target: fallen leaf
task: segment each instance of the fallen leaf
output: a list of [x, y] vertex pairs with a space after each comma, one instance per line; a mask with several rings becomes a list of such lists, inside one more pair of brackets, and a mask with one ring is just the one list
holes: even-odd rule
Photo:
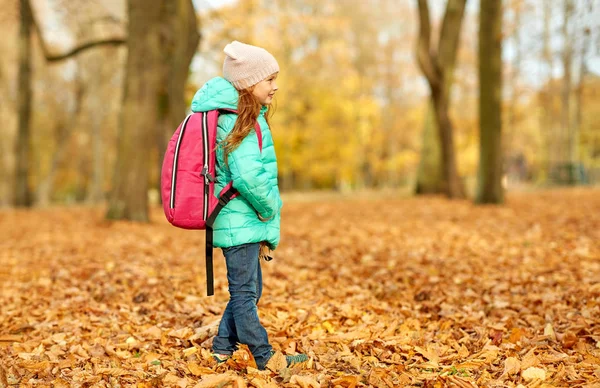
[[[66, 381], [61, 378], [58, 378], [52, 381], [52, 388], [70, 388], [70, 386]], [[1, 383], [1, 378], [0, 381]]]
[[525, 333], [525, 330], [521, 328], [513, 328], [511, 331], [511, 333], [508, 340], [509, 342], [514, 344], [521, 340]]
[[188, 369], [193, 375], [198, 376], [202, 376], [211, 374], [215, 374], [214, 370], [211, 369], [206, 367], [201, 366], [194, 362], [188, 362], [186, 365]]
[[564, 348], [569, 349], [573, 348], [573, 346], [577, 343], [578, 339], [578, 338], [575, 334], [571, 332], [566, 332], [563, 336], [561, 341]]
[[168, 333], [169, 336], [181, 339], [187, 339], [191, 337], [192, 337], [193, 333], [191, 329], [187, 327], [177, 330], [173, 330]]
[[25, 361], [20, 363], [20, 366], [32, 372], [40, 372], [50, 367], [50, 362], [48, 361], [34, 362], [36, 361]]
[[439, 364], [439, 356], [434, 348], [430, 347], [426, 349], [420, 348], [422, 347], [415, 346], [415, 351], [423, 355], [426, 359], [430, 361], [433, 366], [437, 367]]
[[183, 353], [184, 357], [188, 357], [192, 355], [197, 353], [198, 352], [198, 348], [194, 347], [190, 347], [183, 350]]
[[540, 365], [540, 360], [535, 353], [533, 349], [530, 351], [525, 355], [523, 357], [521, 361], [521, 369], [523, 370]]
[[122, 376], [132, 375], [140, 378], [144, 378], [144, 372], [136, 370], [132, 370], [123, 368], [98, 368], [94, 371], [96, 375], [105, 375], [117, 377]]
[[141, 333], [141, 335], [145, 338], [150, 339], [157, 340], [161, 339], [162, 331], [161, 329], [156, 326], [151, 326]]
[[226, 364], [238, 370], [244, 370], [248, 368], [248, 367], [257, 368], [255, 360], [252, 354], [247, 345], [243, 344], [239, 344], [238, 348], [226, 362]]
[[320, 388], [320, 384], [317, 381], [310, 377], [306, 376], [293, 375], [290, 380], [290, 383], [299, 385], [302, 388]]
[[[323, 386], [426, 387], [515, 386], [520, 383], [529, 387], [591, 385], [597, 378], [600, 318], [593, 302], [600, 295], [594, 258], [600, 257], [600, 241], [595, 239], [600, 213], [589, 211], [600, 206], [599, 189], [573, 189], [507, 194], [509, 200], [501, 207], [476, 206], [468, 201], [450, 201], [441, 197], [397, 198], [369, 194], [368, 201], [350, 196], [342, 201], [316, 199], [309, 205], [287, 200], [281, 218], [294, 228], [282, 228], [282, 243], [278, 248], [278, 263], [262, 263], [267, 286], [259, 304], [259, 315], [274, 348], [280, 351], [267, 371], [255, 369], [250, 351], [242, 348], [229, 362], [217, 365], [211, 354], [211, 342], [217, 332], [227, 297], [226, 265], [220, 250], [215, 250], [215, 297], [205, 298], [205, 272], [196, 255], [204, 234], [182, 233], [165, 221], [160, 207], [152, 208], [153, 223], [101, 222], [105, 211], [99, 207], [0, 209], [2, 264], [0, 268], [0, 386], [101, 386], [109, 384], [145, 388], [154, 386], [191, 387], [211, 376], [227, 373], [222, 388], [242, 385], [264, 388], [301, 386], [290, 382], [295, 375], [309, 378]], [[286, 367], [285, 355], [308, 352], [310, 367]], [[545, 371], [545, 379], [526, 380], [531, 367]]]
[[517, 358], [513, 357], [509, 357], [505, 360], [504, 365], [504, 373], [502, 374], [513, 375], [519, 373], [521, 369], [521, 363]]
[[322, 323], [323, 329], [324, 327], [327, 331], [328, 332], [332, 334], [335, 333], [335, 329], [331, 323], [328, 321], [326, 321]]
[[355, 388], [359, 381], [357, 376], [352, 375], [348, 375], [332, 380], [332, 383], [337, 386], [345, 387], [346, 388]]
[[198, 383], [193, 388], [221, 388], [225, 387], [238, 388], [246, 388], [247, 386], [245, 382], [241, 377], [231, 374], [219, 374], [205, 377]]
[[281, 370], [287, 367], [287, 362], [286, 358], [281, 352], [277, 351], [276, 351], [266, 364], [266, 368], [272, 371], [277, 373]]
[[549, 337], [554, 341], [556, 341], [556, 335], [553, 327], [551, 323], [547, 323], [544, 329], [544, 335]]
[[522, 371], [521, 375], [525, 380], [529, 381], [537, 379], [542, 380], [542, 381], [546, 379], [546, 374], [545, 370], [540, 368], [534, 367], [530, 367], [523, 371]]

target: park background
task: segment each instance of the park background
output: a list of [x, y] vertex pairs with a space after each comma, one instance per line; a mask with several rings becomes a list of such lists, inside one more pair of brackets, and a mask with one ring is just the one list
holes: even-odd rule
[[[0, 132], [0, 386], [245, 387], [545, 386], [596, 387], [600, 380], [600, 233], [600, 4], [593, 0], [402, 0], [191, 1], [187, 0], [0, 0]], [[192, 95], [207, 80], [220, 74], [224, 45], [234, 39], [265, 47], [277, 57], [281, 70], [272, 124], [284, 201], [281, 244], [272, 263], [264, 264], [265, 292], [258, 308], [275, 350], [284, 353], [307, 352], [311, 364], [291, 369], [275, 363], [268, 372], [256, 371], [244, 347], [226, 365], [216, 366], [210, 355], [211, 340], [228, 297], [225, 266], [219, 251], [215, 260], [215, 297], [205, 297], [204, 233], [179, 230], [166, 223], [158, 200], [159, 171], [167, 141], [187, 113]]]
[[[451, 127], [441, 143], [428, 82], [416, 57], [420, 28], [417, 2], [366, 1], [322, 2], [199, 1], [185, 5], [172, 3], [152, 20], [140, 13], [140, 30], [127, 31], [127, 10], [123, 1], [89, 2], [33, 1], [30, 40], [19, 40], [18, 1], [6, 1], [2, 15], [3, 40], [0, 73], [2, 134], [0, 204], [99, 203], [106, 200], [121, 175], [136, 170], [129, 195], [139, 198], [146, 189], [156, 204], [160, 166], [166, 142], [185, 115], [194, 92], [209, 78], [220, 74], [224, 45], [234, 39], [264, 46], [277, 57], [282, 69], [273, 127], [279, 160], [280, 184], [283, 192], [329, 190], [344, 193], [369, 189], [399, 189], [406, 193], [445, 193], [448, 179], [459, 181], [468, 197], [476, 197], [480, 152], [480, 131], [500, 132], [495, 114], [486, 114], [479, 128], [478, 2], [470, 0], [463, 11], [452, 3], [444, 25], [445, 1], [431, 1], [428, 36], [431, 42], [425, 49], [442, 72]], [[599, 25], [600, 7], [590, 0], [541, 2], [517, 0], [503, 2], [501, 30], [483, 29], [501, 40], [501, 81], [484, 74], [491, 81], [488, 94], [500, 93], [502, 136], [492, 140], [500, 148], [492, 163], [500, 164], [502, 185], [508, 190], [561, 184], [595, 184], [599, 181], [600, 145], [598, 86], [600, 70]], [[156, 97], [130, 96], [148, 107], [126, 109], [122, 95], [126, 80], [143, 83]], [[126, 72], [127, 50], [125, 41], [135, 42], [143, 36], [150, 40], [148, 49], [136, 44], [138, 61]], [[152, 79], [135, 81], [144, 76], [144, 68]], [[453, 152], [446, 160], [443, 149]], [[144, 120], [133, 118], [144, 111]], [[124, 161], [117, 163], [118, 151]], [[448, 164], [454, 172], [444, 172]]]

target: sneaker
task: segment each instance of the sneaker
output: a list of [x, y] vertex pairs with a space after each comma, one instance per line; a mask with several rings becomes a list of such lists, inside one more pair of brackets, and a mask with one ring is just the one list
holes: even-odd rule
[[223, 354], [219, 354], [213, 353], [212, 355], [213, 357], [216, 361], [218, 365], [219, 365], [227, 361], [231, 356], [232, 355]]
[[308, 356], [304, 354], [298, 354], [294, 355], [286, 355], [287, 367], [289, 367], [298, 364], [308, 361]]
[[288, 355], [284, 355], [280, 352], [278, 352], [271, 350], [269, 359], [266, 364], [262, 365], [258, 365], [258, 369], [261, 370], [268, 369], [272, 371], [276, 372], [283, 368], [289, 368], [296, 365], [302, 364], [309, 361], [309, 357], [304, 354]]
[[[298, 354], [294, 355], [285, 355], [286, 363], [286, 367], [288, 367], [308, 361], [308, 356], [304, 354]], [[272, 357], [274, 356], [276, 352], [272, 349], [270, 356]]]

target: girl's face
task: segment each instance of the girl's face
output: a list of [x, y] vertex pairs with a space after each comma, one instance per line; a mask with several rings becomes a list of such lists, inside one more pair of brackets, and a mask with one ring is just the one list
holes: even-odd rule
[[261, 105], [267, 105], [271, 104], [274, 95], [278, 88], [276, 80], [278, 73], [275, 73], [253, 86], [252, 94], [257, 98]]

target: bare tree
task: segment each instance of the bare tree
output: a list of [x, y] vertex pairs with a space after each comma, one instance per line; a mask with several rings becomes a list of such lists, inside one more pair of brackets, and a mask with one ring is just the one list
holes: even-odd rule
[[36, 21], [30, 0], [19, 0], [20, 16], [19, 54], [18, 123], [18, 130], [16, 146], [15, 199], [15, 206], [31, 206], [33, 201], [31, 190], [29, 186], [30, 164], [29, 158], [30, 146], [30, 129], [31, 107], [33, 95], [31, 88], [32, 58], [31, 51], [32, 30], [36, 29], [41, 37], [39, 41], [47, 61], [60, 61], [74, 56], [86, 50], [103, 45], [117, 45], [125, 43], [123, 36], [115, 36], [107, 39], [91, 40], [75, 46], [66, 52], [58, 54], [51, 53], [44, 41], [41, 29]]
[[431, 47], [431, 30], [429, 9], [427, 0], [418, 0], [420, 28], [417, 49], [417, 58], [419, 65], [429, 84], [435, 119], [438, 129], [443, 166], [444, 192], [449, 198], [464, 198], [465, 192], [457, 170], [456, 158], [454, 146], [453, 131], [453, 125], [448, 113], [449, 107], [449, 82], [451, 78], [457, 51], [464, 12], [467, 0], [448, 0], [447, 6], [439, 37], [437, 50]]
[[502, 124], [502, 27], [502, 1], [480, 0], [479, 51], [479, 79], [480, 87], [479, 110], [480, 134], [480, 151], [478, 191], [476, 201], [480, 203], [502, 203], [504, 199], [502, 183], [503, 168], [502, 157], [502, 138], [501, 134]]

